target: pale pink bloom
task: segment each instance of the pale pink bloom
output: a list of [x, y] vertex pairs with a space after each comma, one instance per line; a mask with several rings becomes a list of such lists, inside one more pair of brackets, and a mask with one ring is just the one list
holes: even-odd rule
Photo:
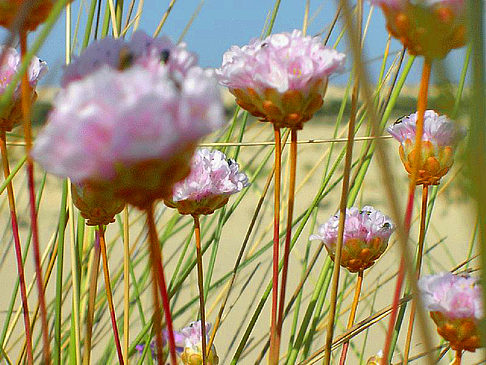
[[156, 161], [160, 163], [171, 160], [183, 150], [196, 144], [198, 139], [220, 127], [223, 121], [223, 112], [216, 80], [212, 73], [196, 67], [191, 68], [180, 82], [175, 83], [165, 65], [151, 71], [137, 65], [121, 72], [105, 65], [80, 81], [70, 83], [56, 99], [46, 127], [39, 133], [31, 155], [49, 172], [64, 177], [69, 177], [75, 183], [86, 181], [112, 181], [118, 178], [121, 171], [126, 172], [134, 165], [148, 161]]
[[63, 87], [73, 81], [81, 79], [105, 65], [115, 69], [124, 69], [133, 65], [138, 65], [148, 68], [161, 64], [165, 64], [174, 79], [181, 80], [191, 68], [197, 65], [197, 56], [193, 53], [187, 50], [184, 42], [177, 45], [173, 44], [169, 38], [165, 37], [153, 38], [140, 30], [134, 33], [130, 41], [126, 41], [120, 38], [115, 39], [108, 37], [90, 44], [79, 57], [75, 57], [71, 63], [66, 67], [61, 83]]
[[[0, 67], [0, 94], [2, 94], [10, 83], [14, 75], [19, 71], [21, 64], [21, 56], [15, 48], [7, 48], [0, 45], [0, 56], [5, 52], [4, 61]], [[28, 71], [29, 82], [31, 87], [35, 88], [39, 80], [44, 76], [48, 69], [46, 62], [45, 62], [34, 56], [31, 61]], [[20, 82], [16, 88], [16, 98], [20, 93]]]
[[[348, 240], [353, 239], [357, 239], [364, 242], [369, 242], [375, 238], [378, 237], [387, 242], [389, 238], [395, 229], [395, 225], [390, 218], [371, 206], [364, 206], [361, 210], [355, 207], [346, 209], [346, 215], [343, 241], [345, 246]], [[324, 242], [326, 246], [333, 249], [337, 241], [339, 220], [340, 212], [334, 215], [325, 223], [319, 227], [318, 234], [310, 235], [310, 240], [318, 239]]]
[[[200, 320], [192, 322], [186, 327], [182, 328], [179, 332], [184, 338], [184, 347], [188, 347], [193, 348], [201, 345], [202, 337], [202, 324]], [[211, 332], [212, 324], [206, 322], [206, 340], [209, 341], [209, 336]], [[179, 343], [176, 345], [179, 346]]]
[[425, 309], [431, 312], [439, 312], [449, 319], [466, 318], [473, 318], [480, 319], [483, 315], [481, 295], [481, 289], [476, 279], [472, 277], [453, 274], [449, 272], [440, 273], [440, 274], [425, 276], [419, 279], [419, 288], [423, 298]]
[[[424, 117], [424, 132], [422, 137], [422, 141], [430, 141], [435, 147], [454, 146], [465, 136], [465, 129], [461, 127], [456, 123], [444, 115], [440, 115], [432, 110], [426, 110]], [[387, 131], [397, 140], [404, 145], [407, 140], [415, 143], [416, 134], [417, 112], [399, 119], [392, 125], [388, 127]]]
[[[202, 364], [202, 324], [200, 320], [199, 321], [193, 322], [187, 327], [181, 329], [179, 333], [184, 337], [184, 349], [181, 355], [182, 363], [186, 365], [193, 365]], [[219, 361], [214, 344], [213, 344], [206, 359], [207, 365], [218, 365]], [[206, 322], [205, 326], [206, 334], [206, 345], [209, 342], [212, 325]], [[180, 343], [175, 344], [179, 347]]]
[[257, 39], [252, 40], [249, 45], [241, 47], [233, 46], [224, 54], [222, 66], [217, 72], [219, 74], [221, 83], [231, 89], [242, 89], [253, 88], [257, 93], [261, 93], [268, 89], [274, 89], [280, 93], [284, 93], [289, 90], [294, 90], [306, 92], [319, 80], [326, 80], [329, 75], [342, 69], [345, 59], [345, 55], [333, 49], [323, 46], [320, 39], [302, 35], [301, 31], [295, 30], [291, 33], [272, 34], [263, 40]]
[[190, 175], [184, 180], [176, 184], [174, 187], [173, 201], [178, 202], [178, 201], [189, 200], [200, 201], [222, 195], [227, 196], [234, 194], [240, 191], [249, 184], [246, 174], [239, 171], [239, 166], [237, 162], [232, 159], [228, 159], [225, 154], [218, 150], [198, 149], [192, 161]]

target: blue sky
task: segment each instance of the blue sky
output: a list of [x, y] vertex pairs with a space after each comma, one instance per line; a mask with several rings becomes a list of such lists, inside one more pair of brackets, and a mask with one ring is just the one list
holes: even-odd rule
[[[183, 40], [188, 44], [188, 48], [199, 55], [200, 64], [205, 67], [219, 67], [223, 53], [233, 44], [244, 45], [252, 38], [260, 36], [267, 15], [273, 8], [275, 0], [205, 0], [200, 12]], [[37, 56], [47, 61], [51, 72], [43, 83], [58, 84], [64, 60], [64, 15], [58, 22], [49, 38]], [[383, 17], [380, 9], [375, 9], [372, 15], [366, 43], [365, 58], [376, 61], [369, 63], [372, 78], [376, 78], [380, 63], [379, 59], [384, 50], [387, 34]], [[174, 40], [178, 39], [192, 15], [202, 1], [198, 0], [178, 0], [175, 5], [162, 31]], [[296, 28], [301, 28], [304, 16], [304, 0], [282, 0], [273, 32], [290, 31]], [[311, 22], [308, 29], [308, 34], [317, 34], [326, 30], [335, 13], [335, 1], [311, 0]], [[170, 0], [146, 0], [139, 28], [152, 34], [168, 5]], [[464, 51], [453, 51], [446, 59], [452, 78], [456, 78], [462, 66]], [[73, 5], [73, 29], [80, 6], [84, 6], [83, 15], [90, 0], [74, 0]], [[409, 78], [410, 83], [417, 83], [420, 76], [420, 62], [417, 62]], [[331, 81], [341, 85], [346, 82], [348, 76], [344, 74]], [[338, 46], [339, 51], [347, 53], [346, 42], [344, 38]], [[391, 47], [391, 51], [398, 51], [402, 46], [395, 40]], [[330, 45], [336, 40], [341, 24], [334, 32]], [[84, 15], [81, 18], [80, 35], [84, 32]], [[369, 6], [366, 3], [364, 16], [368, 16]], [[36, 36], [32, 33], [31, 40]], [[125, 0], [127, 6], [130, 0]]]

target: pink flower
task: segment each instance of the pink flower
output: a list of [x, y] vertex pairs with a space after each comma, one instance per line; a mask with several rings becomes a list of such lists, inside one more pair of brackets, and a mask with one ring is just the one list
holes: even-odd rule
[[[184, 349], [181, 355], [182, 363], [186, 365], [191, 365], [202, 364], [202, 325], [200, 320], [195, 322], [190, 323], [190, 325], [180, 330], [180, 334], [184, 337]], [[220, 363], [213, 344], [206, 359], [208, 365], [217, 365]], [[206, 323], [206, 345], [209, 341], [212, 324]], [[179, 342], [175, 345], [179, 346]]]
[[419, 286], [424, 302], [425, 307], [428, 311], [435, 312], [440, 312], [449, 318], [464, 318], [469, 317], [481, 319], [483, 315], [481, 300], [481, 290], [475, 278], [453, 274], [448, 272], [444, 272], [436, 275], [423, 276], [419, 281]]
[[139, 207], [149, 201], [165, 197], [171, 192], [172, 184], [184, 178], [189, 173], [189, 162], [198, 140], [221, 126], [223, 121], [223, 112], [216, 80], [212, 73], [196, 67], [191, 68], [180, 82], [175, 82], [166, 66], [161, 64], [157, 69], [147, 69], [136, 65], [122, 72], [105, 66], [76, 82], [71, 82], [56, 99], [46, 127], [38, 136], [31, 155], [50, 173], [69, 178], [76, 183], [88, 182], [113, 185], [118, 191], [118, 196]]
[[[430, 141], [433, 145], [438, 147], [449, 146], [455, 146], [465, 135], [465, 130], [459, 126], [445, 115], [440, 115], [432, 110], [426, 110], [424, 117], [424, 132], [422, 137], [422, 141]], [[417, 112], [410, 115], [402, 118], [401, 118], [391, 126], [389, 126], [387, 130], [393, 137], [404, 145], [407, 139], [415, 143], [416, 134]]]
[[198, 149], [192, 161], [190, 176], [174, 185], [172, 201], [166, 201], [167, 205], [178, 208], [181, 214], [210, 214], [228, 202], [229, 196], [240, 191], [249, 184], [246, 174], [239, 172], [239, 166], [234, 160], [226, 158], [225, 154], [218, 150]]
[[308, 36], [303, 36], [300, 31], [295, 30], [291, 33], [272, 34], [264, 40], [254, 39], [248, 45], [241, 47], [233, 46], [224, 54], [222, 66], [217, 72], [220, 77], [220, 82], [230, 90], [237, 98], [238, 104], [254, 115], [281, 126], [288, 126], [302, 128], [302, 123], [310, 119], [321, 106], [329, 75], [342, 69], [345, 59], [345, 55], [323, 45], [319, 39]]
[[[15, 48], [5, 48], [4, 46], [0, 46], [0, 56], [5, 52], [5, 56], [3, 64], [0, 67], [0, 94], [3, 94], [11, 82], [15, 74], [19, 71], [21, 64], [21, 57]], [[21, 101], [20, 95], [21, 93], [21, 87], [19, 82], [15, 87], [15, 90], [10, 104], [8, 109], [4, 110], [3, 114], [0, 118], [0, 127], [6, 131], [9, 131], [23, 120], [22, 116]], [[35, 89], [37, 83], [44, 75], [47, 71], [47, 64], [36, 57], [33, 57], [28, 70], [28, 76], [30, 85], [32, 89], [30, 97], [31, 103], [34, 103], [37, 96]]]
[[187, 50], [185, 43], [174, 45], [167, 37], [153, 38], [149, 36], [143, 31], [137, 31], [133, 35], [129, 43], [120, 38], [115, 39], [107, 37], [94, 42], [84, 50], [80, 56], [76, 58], [66, 67], [61, 84], [64, 87], [72, 81], [81, 79], [105, 65], [115, 69], [123, 69], [135, 65], [139, 65], [147, 68], [156, 67], [161, 63], [166, 64], [172, 77], [180, 81], [192, 67], [196, 66], [197, 62], [197, 56], [193, 53]]
[[[346, 215], [343, 239], [343, 250], [340, 264], [352, 272], [364, 270], [374, 264], [375, 260], [379, 258], [386, 248], [391, 234], [395, 231], [395, 226], [391, 219], [371, 206], [365, 206], [360, 210], [355, 207], [346, 209]], [[334, 259], [338, 235], [339, 213], [330, 218], [327, 222], [319, 227], [318, 234], [310, 235], [310, 240], [320, 240], [324, 243], [329, 254]]]
[[[0, 55], [6, 52], [4, 61], [0, 68], [0, 94], [2, 94], [10, 83], [14, 75], [19, 71], [21, 64], [21, 57], [15, 48], [0, 46]], [[28, 72], [29, 81], [32, 88], [36, 87], [38, 81], [44, 76], [48, 69], [46, 62], [45, 62], [34, 56], [31, 61]], [[16, 95], [20, 95], [20, 82], [16, 88]]]
[[[432, 110], [426, 110], [424, 118], [424, 132], [422, 138], [421, 152], [418, 169], [417, 184], [435, 185], [440, 183], [440, 179], [446, 174], [452, 165], [454, 160], [454, 150], [457, 144], [465, 135], [465, 130], [449, 119], [445, 116], [441, 116]], [[388, 132], [401, 143], [399, 151], [401, 159], [407, 171], [410, 175], [413, 173], [416, 153], [415, 148], [417, 113], [408, 116], [402, 118], [393, 125], [388, 128]]]

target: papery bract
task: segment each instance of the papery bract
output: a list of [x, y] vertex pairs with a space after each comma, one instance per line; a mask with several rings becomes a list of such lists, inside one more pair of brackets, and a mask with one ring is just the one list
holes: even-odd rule
[[323, 45], [319, 39], [308, 36], [303, 36], [300, 31], [295, 30], [291, 33], [272, 34], [263, 40], [256, 39], [251, 41], [248, 45], [241, 47], [233, 46], [224, 54], [221, 68], [217, 71], [220, 77], [220, 82], [230, 90], [236, 97], [236, 102], [242, 107], [257, 117], [274, 124], [276, 128], [285, 127], [301, 129], [304, 122], [308, 121], [322, 105], [329, 75], [342, 69], [345, 59], [345, 55]]
[[109, 186], [105, 186], [86, 184], [72, 184], [72, 196], [74, 205], [80, 210], [81, 214], [86, 220], [86, 224], [92, 226], [105, 225], [114, 222], [114, 217], [123, 210], [125, 203], [121, 200], [115, 197], [114, 191]]
[[[355, 207], [346, 209], [346, 215], [343, 239], [343, 244], [341, 260], [341, 265], [346, 268], [351, 272], [356, 272], [361, 271], [373, 265], [385, 250], [387, 246], [389, 238], [395, 229], [395, 226], [391, 219], [371, 206], [365, 206], [361, 210]], [[334, 260], [336, 245], [338, 237], [339, 213], [330, 218], [327, 222], [319, 227], [318, 234], [310, 235], [310, 240], [318, 239], [324, 242], [326, 248], [332, 259]]]
[[419, 287], [424, 303], [425, 308], [430, 312], [431, 317], [437, 325], [437, 331], [445, 340], [449, 341], [452, 349], [457, 350], [475, 351], [480, 345], [479, 337], [478, 322], [483, 316], [482, 297], [481, 289], [476, 279], [466, 276], [456, 275], [446, 272], [441, 274], [425, 276], [419, 279]]
[[[432, 185], [440, 184], [440, 179], [448, 172], [454, 161], [454, 151], [458, 142], [465, 136], [465, 130], [444, 115], [440, 115], [432, 110], [426, 110], [424, 117], [424, 132], [422, 138], [421, 156], [418, 168], [417, 185], [423, 184]], [[408, 173], [411, 175], [414, 168], [416, 151], [415, 147], [417, 112], [402, 118], [388, 128], [388, 132], [397, 140], [401, 143], [399, 151], [401, 159]]]
[[381, 7], [386, 18], [388, 29], [393, 36], [400, 40], [411, 54], [424, 56], [429, 59], [445, 57], [450, 50], [464, 46], [466, 39], [466, 27], [465, 20], [466, 4], [465, 0], [372, 0], [371, 2]]
[[[4, 60], [0, 68], [0, 94], [3, 94], [12, 81], [15, 74], [20, 71], [21, 63], [21, 57], [15, 48], [0, 46], [0, 55], [4, 54]], [[20, 90], [20, 83], [17, 84], [11, 102], [0, 117], [0, 127], [6, 131], [9, 131], [23, 120], [22, 116]], [[35, 102], [37, 96], [35, 89], [38, 81], [44, 76], [47, 71], [47, 65], [45, 62], [34, 56], [31, 61], [28, 71], [28, 75], [29, 83], [31, 88], [30, 93], [30, 97], [31, 103]]]
[[14, 21], [18, 16], [20, 11], [24, 5], [24, 4], [29, 3], [25, 8], [27, 12], [22, 24], [21, 29], [24, 31], [32, 31], [36, 29], [38, 25], [44, 22], [47, 18], [51, 9], [55, 2], [54, 0], [39, 0], [35, 1], [21, 0], [0, 0], [0, 26], [8, 28], [12, 26]]
[[248, 180], [247, 175], [239, 171], [239, 166], [234, 160], [226, 158], [225, 154], [218, 150], [198, 149], [193, 158], [191, 166], [191, 172], [188, 177], [174, 186], [172, 199], [165, 201], [166, 205], [176, 208], [182, 214], [200, 215], [201, 214], [211, 214], [217, 209], [226, 204], [230, 196], [240, 191], [248, 185]]

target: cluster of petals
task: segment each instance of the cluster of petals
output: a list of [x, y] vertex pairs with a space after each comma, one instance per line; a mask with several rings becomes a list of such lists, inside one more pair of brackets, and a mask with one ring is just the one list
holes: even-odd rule
[[320, 39], [302, 35], [301, 31], [295, 30], [291, 33], [285, 33], [273, 34], [262, 40], [254, 39], [248, 45], [241, 47], [233, 46], [224, 54], [221, 68], [217, 71], [219, 75], [221, 84], [227, 87], [236, 97], [236, 101], [240, 106], [259, 118], [273, 123], [278, 127], [287, 126], [293, 128], [301, 129], [304, 122], [310, 119], [315, 112], [322, 106], [322, 101], [327, 85], [329, 75], [342, 69], [345, 61], [345, 55], [323, 45]]
[[239, 165], [234, 159], [228, 159], [224, 153], [218, 150], [198, 149], [193, 157], [191, 165], [191, 172], [187, 178], [175, 184], [173, 191], [173, 196], [171, 201], [166, 201], [166, 205], [177, 207], [182, 214], [209, 214], [223, 205], [228, 201], [230, 195], [240, 192], [245, 187], [249, 185], [248, 178], [245, 173], [239, 171]]
[[[186, 365], [202, 364], [202, 324], [200, 320], [199, 321], [191, 322], [188, 326], [183, 328], [179, 331], [174, 331], [174, 335], [177, 354], [181, 357], [182, 363]], [[208, 365], [218, 365], [219, 361], [214, 345], [213, 345], [206, 359]], [[168, 342], [168, 333], [165, 329], [162, 334], [163, 345], [165, 347], [163, 356], [166, 357], [167, 355], [166, 347]], [[210, 336], [212, 326], [211, 323], [206, 323], [206, 343], [208, 343]], [[156, 357], [155, 350], [155, 343], [151, 342], [150, 349], [153, 357]], [[146, 347], [143, 345], [137, 345], [136, 349], [141, 355]]]
[[302, 35], [301, 31], [295, 30], [291, 33], [273, 34], [263, 40], [257, 39], [252, 40], [248, 45], [241, 47], [233, 46], [224, 54], [222, 67], [218, 72], [220, 76], [221, 83], [231, 89], [242, 89], [251, 88], [260, 93], [268, 89], [274, 89], [281, 93], [291, 90], [298, 90], [303, 91], [309, 88], [315, 81], [327, 78], [330, 74], [340, 70], [344, 66], [345, 55], [333, 49], [323, 46], [320, 39]]
[[147, 68], [157, 68], [160, 63], [165, 64], [174, 80], [180, 81], [185, 77], [190, 69], [197, 65], [197, 55], [187, 50], [184, 42], [176, 45], [167, 37], [152, 38], [143, 31], [137, 30], [133, 35], [130, 41], [126, 41], [121, 38], [113, 38], [107, 37], [90, 44], [79, 57], [75, 57], [70, 64], [66, 67], [61, 83], [63, 87], [73, 81], [82, 79], [88, 75], [96, 71], [104, 66], [108, 66], [114, 69], [122, 70], [134, 65], [138, 65]]
[[[454, 121], [450, 120], [446, 115], [440, 115], [433, 110], [426, 110], [424, 117], [424, 129], [422, 137], [422, 141], [430, 141], [435, 147], [454, 146], [465, 136], [465, 130], [457, 125]], [[415, 142], [416, 136], [417, 112], [400, 119], [386, 130], [397, 140], [404, 145], [407, 140]]]
[[465, 45], [466, 37], [465, 16], [466, 0], [372, 0], [371, 2], [381, 7], [386, 18], [388, 29], [392, 35], [401, 41], [411, 54], [424, 56], [429, 59], [442, 58], [451, 50]]
[[422, 295], [425, 307], [429, 312], [440, 312], [449, 318], [471, 318], [480, 319], [483, 315], [481, 296], [481, 289], [476, 279], [472, 277], [453, 274], [449, 272], [426, 276], [419, 279], [419, 288]]
[[[345, 225], [343, 235], [343, 250], [341, 260], [341, 265], [352, 272], [356, 272], [361, 271], [373, 265], [385, 250], [387, 246], [389, 238], [395, 229], [395, 225], [390, 218], [371, 206], [366, 206], [361, 209], [354, 207], [346, 209]], [[330, 218], [327, 222], [319, 227], [318, 233], [310, 236], [310, 240], [318, 239], [322, 241], [331, 257], [334, 259], [338, 237], [338, 229], [340, 212]]]
[[[3, 62], [0, 67], [0, 94], [3, 94], [15, 75], [20, 70], [21, 64], [21, 56], [15, 48], [10, 47], [0, 46], [0, 55], [4, 56]], [[34, 56], [31, 61], [28, 71], [28, 75], [30, 86], [34, 89], [39, 80], [44, 76], [48, 69], [46, 62], [45, 62]], [[16, 88], [16, 94], [20, 94], [20, 82]]]
[[[3, 56], [3, 62], [0, 67], [0, 94], [3, 94], [14, 78], [15, 74], [19, 72], [21, 65], [21, 56], [15, 48], [0, 46], [0, 56]], [[11, 130], [14, 126], [22, 121], [22, 116], [20, 94], [21, 88], [19, 82], [15, 87], [13, 98], [7, 110], [5, 110], [0, 120], [0, 127], [6, 131]], [[36, 98], [35, 88], [39, 80], [44, 76], [47, 71], [47, 63], [34, 56], [31, 61], [28, 71], [28, 77], [31, 88], [31, 102], [34, 102]]]
[[123, 72], [104, 67], [81, 80], [70, 84], [57, 98], [47, 126], [38, 136], [32, 155], [48, 172], [64, 177], [69, 177], [75, 182], [82, 182], [86, 180], [109, 180], [114, 179], [120, 166], [128, 166], [139, 161], [155, 159], [167, 159], [186, 145], [194, 144], [198, 139], [219, 127], [223, 117], [217, 87], [211, 73], [195, 67], [190, 70], [181, 84], [175, 85], [166, 68], [162, 67], [155, 72], [151, 72], [139, 66], [134, 66]]
[[454, 151], [457, 144], [465, 135], [465, 130], [452, 121], [444, 115], [440, 115], [432, 110], [426, 110], [424, 117], [424, 128], [420, 153], [419, 165], [415, 166], [416, 160], [415, 142], [416, 134], [417, 113], [402, 118], [393, 125], [388, 128], [388, 132], [397, 140], [401, 143], [399, 151], [401, 159], [408, 173], [412, 175], [415, 167], [419, 172], [418, 173], [416, 182], [418, 186], [422, 184], [431, 185], [439, 184], [440, 180], [448, 171], [452, 165], [454, 160]]
[[[346, 214], [343, 240], [344, 244], [351, 239], [358, 239], [362, 241], [369, 242], [377, 236], [387, 241], [396, 228], [391, 219], [378, 210], [371, 206], [365, 206], [361, 209], [356, 207], [346, 208]], [[339, 220], [340, 212], [333, 216], [325, 223], [318, 228], [318, 233], [310, 236], [311, 240], [317, 239], [321, 240], [330, 247], [335, 245], [337, 241]]]

